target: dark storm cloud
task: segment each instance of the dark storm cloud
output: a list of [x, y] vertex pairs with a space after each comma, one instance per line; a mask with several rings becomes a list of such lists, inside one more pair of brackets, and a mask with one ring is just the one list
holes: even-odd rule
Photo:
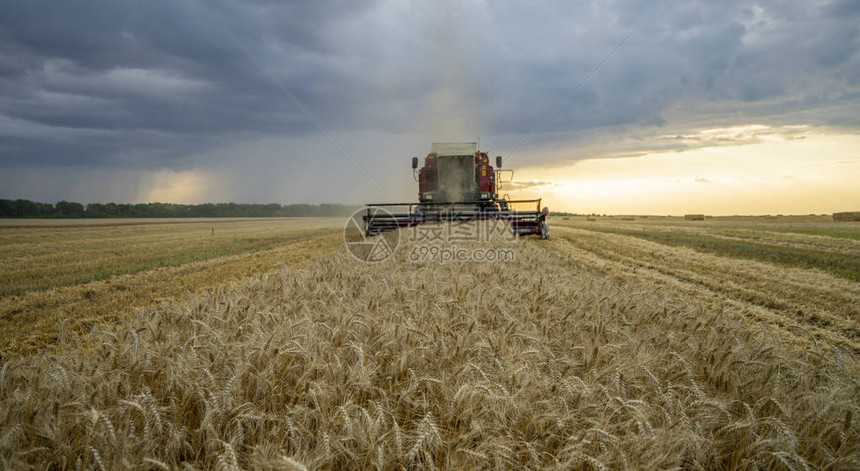
[[[217, 165], [232, 157], [213, 151], [264, 139], [320, 139], [316, 146], [303, 145], [302, 149], [325, 149], [326, 156], [310, 156], [304, 151], [250, 145], [257, 152], [270, 152], [263, 161], [284, 160], [292, 175], [301, 175], [307, 158], [327, 158], [322, 166], [351, 165], [308, 118], [231, 42], [225, 31], [231, 31], [337, 136], [359, 136], [365, 132], [397, 143], [398, 152], [415, 145], [414, 155], [425, 150], [428, 143], [418, 139], [408, 145], [396, 136], [419, 135], [428, 139], [446, 123], [462, 127], [462, 135], [479, 136], [499, 154], [511, 149], [633, 28], [638, 31], [518, 153], [523, 162], [538, 163], [535, 149], [578, 146], [625, 136], [649, 147], [649, 136], [694, 134], [693, 129], [749, 123], [859, 127], [860, 57], [857, 53], [860, 12], [857, 1], [812, 2], [804, 0], [778, 0], [751, 5], [747, 2], [678, 1], [653, 3], [624, 0], [601, 2], [555, 2], [523, 6], [510, 1], [431, 3], [324, 1], [315, 2], [217, 1], [138, 2], [115, 0], [79, 2], [6, 2], [0, 21], [0, 166], [13, 173], [18, 168], [60, 165], [157, 169]], [[367, 165], [388, 179], [392, 145], [353, 139]], [[254, 159], [254, 155], [233, 155], [234, 160]], [[695, 146], [690, 139], [672, 145]]]
[[[773, 2], [750, 8], [744, 3], [722, 2], [664, 2], [646, 5], [640, 2], [619, 2], [616, 10], [620, 17], [613, 30], [616, 40], [621, 37], [618, 26], [640, 29], [631, 42], [597, 74], [589, 84], [550, 125], [550, 129], [581, 129], [585, 127], [642, 123], [665, 124], [664, 111], [677, 102], [699, 100], [722, 105], [725, 111], [733, 114], [747, 110], [747, 105], [777, 98], [787, 112], [796, 101], [826, 90], [834, 94], [847, 93], [849, 85], [840, 68], [853, 58], [858, 47], [856, 16], [835, 18], [825, 9], [808, 2]], [[608, 37], [595, 28], [590, 33], [601, 36], [579, 35], [578, 41], [587, 43], [569, 47], [575, 53], [589, 57], [587, 64], [568, 62], [564, 76], [547, 96], [560, 96], [612, 47]], [[828, 115], [821, 115], [815, 124], [828, 124]], [[512, 131], [521, 123], [513, 122]]]
[[[651, 5], [633, 1], [613, 3], [611, 28], [592, 27], [574, 34], [576, 41], [546, 42], [556, 48], [561, 42], [569, 52], [588, 59], [586, 64], [564, 56], [552, 59], [567, 66], [543, 84], [532, 80], [530, 88], [541, 96], [527, 95], [513, 106], [496, 114], [505, 117], [501, 124], [505, 132], [514, 134], [524, 123], [516, 117], [526, 115], [532, 120], [541, 119], [541, 108], [548, 109], [552, 104], [540, 100], [550, 96], [560, 97], [608, 52], [628, 28], [639, 28], [635, 35], [531, 141], [532, 148], [556, 143], [574, 148], [601, 140], [614, 141], [619, 136], [643, 136], [642, 152], [655, 147], [649, 135], [693, 129], [755, 123], [839, 126], [857, 131], [858, 79], [860, 72], [857, 26], [860, 13], [831, 4], [806, 2], [765, 2], [753, 7], [744, 2], [661, 2]], [[549, 20], [550, 30], [563, 31], [564, 19]], [[595, 18], [600, 15], [586, 12], [575, 16]], [[522, 80], [523, 74], [512, 74], [510, 81]], [[568, 157], [594, 157], [571, 152]], [[513, 90], [527, 87], [512, 85]]]
[[[175, 159], [199, 149], [201, 139], [213, 144], [228, 140], [224, 134], [250, 133], [286, 135], [305, 132], [314, 127], [298, 109], [292, 108], [224, 34], [228, 29], [246, 40], [294, 92], [325, 117], [333, 114], [322, 92], [341, 76], [327, 59], [329, 34], [343, 17], [360, 13], [354, 2], [302, 2], [298, 4], [209, 2], [109, 2], [15, 2], [5, 7], [0, 22], [0, 46], [5, 54], [0, 66], [2, 163], [38, 163], [109, 164], [120, 151], [139, 151]], [[139, 162], [143, 166], [165, 165], [165, 160]], [[61, 158], [54, 147], [66, 147]]]

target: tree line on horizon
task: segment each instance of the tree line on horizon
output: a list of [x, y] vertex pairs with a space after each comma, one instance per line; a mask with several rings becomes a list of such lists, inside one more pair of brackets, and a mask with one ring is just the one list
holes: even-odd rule
[[261, 204], [219, 203], [187, 204], [161, 203], [139, 203], [133, 204], [111, 203], [91, 203], [86, 205], [76, 202], [60, 201], [55, 204], [36, 202], [24, 199], [0, 199], [0, 218], [160, 218], [183, 217], [309, 217], [348, 216], [360, 206], [337, 204], [294, 204], [282, 205], [277, 203]]

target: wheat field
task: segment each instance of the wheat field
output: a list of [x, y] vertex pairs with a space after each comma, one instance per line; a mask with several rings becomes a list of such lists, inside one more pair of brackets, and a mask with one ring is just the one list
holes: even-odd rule
[[82, 328], [73, 317], [54, 324], [55, 343], [38, 351], [7, 355], [0, 370], [0, 464], [8, 469], [638, 469], [859, 469], [860, 457], [857, 283], [820, 270], [777, 266], [766, 262], [732, 258], [559, 224], [550, 242], [526, 238], [515, 241], [516, 259], [502, 263], [412, 263], [407, 240], [392, 258], [377, 264], [359, 263], [339, 245], [303, 264], [258, 271], [229, 286], [198, 290]]

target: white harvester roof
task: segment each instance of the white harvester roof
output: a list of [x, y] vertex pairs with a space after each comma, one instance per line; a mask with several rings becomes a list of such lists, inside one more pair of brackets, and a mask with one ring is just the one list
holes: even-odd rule
[[477, 150], [477, 142], [467, 142], [465, 143], [431, 143], [431, 153], [435, 153], [439, 156], [450, 155], [474, 155]]

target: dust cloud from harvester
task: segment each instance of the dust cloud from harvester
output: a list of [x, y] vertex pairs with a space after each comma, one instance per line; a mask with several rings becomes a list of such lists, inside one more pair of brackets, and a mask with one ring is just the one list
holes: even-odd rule
[[433, 88], [427, 92], [422, 109], [418, 110], [415, 125], [415, 131], [420, 134], [432, 133], [435, 141], [442, 142], [473, 141], [481, 134], [481, 105], [476, 98], [480, 81], [474, 64], [472, 44], [469, 35], [474, 33], [464, 17], [455, 7], [444, 2], [440, 2], [432, 7], [427, 17], [424, 31], [430, 39], [427, 58], [429, 65], [426, 69], [432, 77]]

